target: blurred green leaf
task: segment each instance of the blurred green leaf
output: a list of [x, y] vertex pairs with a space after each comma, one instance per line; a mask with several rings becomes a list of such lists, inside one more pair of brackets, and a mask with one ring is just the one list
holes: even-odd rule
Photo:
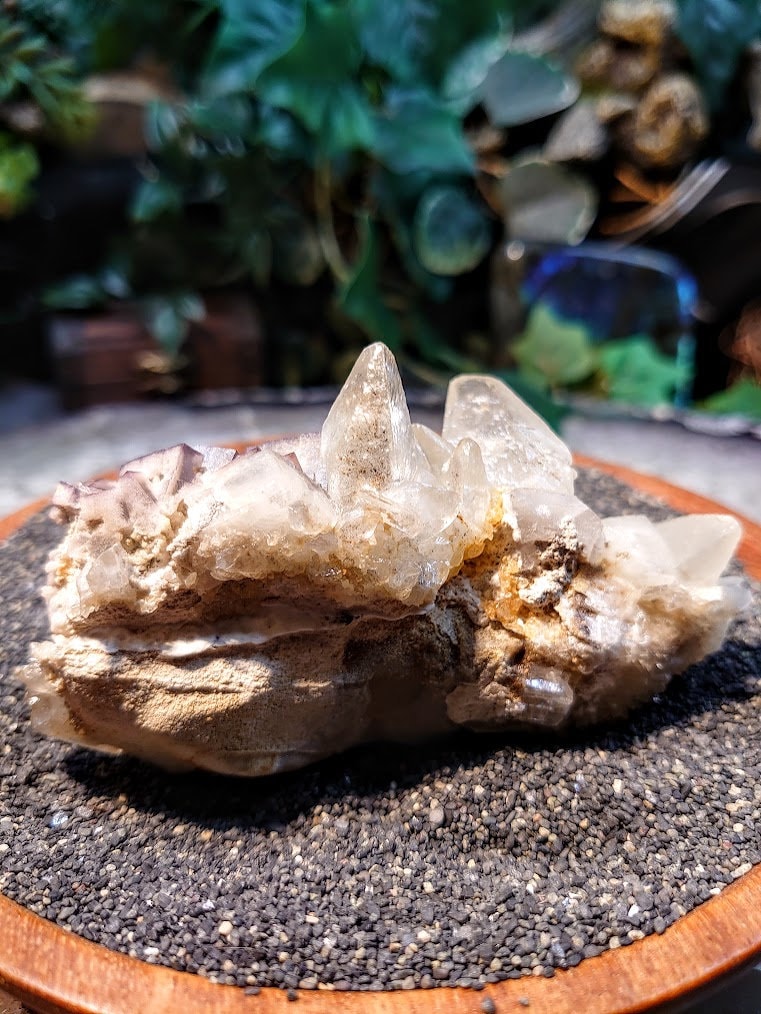
[[469, 113], [481, 99], [483, 85], [490, 71], [504, 55], [509, 44], [509, 37], [506, 32], [474, 40], [454, 58], [445, 72], [441, 87], [441, 93], [448, 106], [462, 115]]
[[90, 309], [103, 303], [106, 293], [97, 278], [87, 275], [74, 275], [61, 282], [48, 287], [43, 293], [42, 298], [43, 305], [52, 310]]
[[502, 194], [506, 217], [506, 231], [510, 238], [530, 242], [560, 243], [574, 245], [582, 241], [593, 224], [597, 208], [597, 191], [584, 177], [558, 165], [539, 160], [528, 160], [512, 164], [502, 181]]
[[177, 186], [163, 177], [156, 179], [147, 179], [142, 181], [134, 196], [130, 211], [133, 221], [140, 223], [152, 221], [164, 214], [173, 214], [181, 211], [183, 202], [181, 191]]
[[128, 262], [125, 258], [113, 257], [98, 273], [97, 280], [105, 295], [115, 299], [128, 299], [132, 294], [131, 286], [128, 273], [129, 267]]
[[322, 153], [329, 157], [358, 148], [365, 149], [371, 145], [373, 137], [373, 117], [369, 102], [354, 79], [360, 67], [361, 51], [350, 10], [340, 5], [324, 5], [313, 2], [307, 4], [305, 29], [294, 45], [260, 76], [257, 93], [270, 105], [288, 110], [314, 134]]
[[331, 90], [327, 97], [320, 131], [321, 135], [320, 141], [321, 151], [330, 158], [355, 149], [366, 150], [372, 146], [374, 138], [374, 121], [371, 107], [358, 88], [349, 82]]
[[672, 402], [676, 390], [690, 380], [690, 369], [662, 353], [649, 336], [637, 335], [628, 338], [606, 342], [597, 347], [604, 385], [609, 399], [644, 406], [653, 406]]
[[491, 232], [490, 225], [480, 205], [464, 189], [449, 185], [431, 186], [423, 195], [416, 210], [413, 231], [413, 243], [415, 251], [422, 265], [431, 272], [443, 275], [455, 275], [471, 270], [483, 259], [491, 244]]
[[524, 375], [538, 386], [562, 387], [580, 382], [591, 376], [597, 365], [597, 357], [588, 332], [581, 324], [563, 321], [544, 304], [537, 302], [530, 312], [525, 332], [510, 348]]
[[379, 286], [380, 258], [376, 231], [366, 215], [361, 222], [361, 248], [350, 277], [338, 292], [338, 305], [347, 316], [359, 325], [370, 339], [384, 341], [392, 350], [398, 348], [401, 342], [401, 332], [399, 322], [383, 301]]
[[512, 11], [528, 0], [473, 0], [469, 3], [462, 0], [438, 0], [436, 16], [426, 31], [426, 44], [419, 54], [419, 75], [437, 86], [443, 82], [449, 69], [459, 56], [475, 41], [501, 36], [510, 29]]
[[257, 143], [268, 149], [268, 154], [301, 161], [309, 164], [313, 161], [314, 147], [313, 140], [301, 124], [297, 122], [291, 113], [268, 105], [264, 103], [258, 103], [259, 120], [257, 135]]
[[742, 378], [727, 389], [711, 396], [702, 402], [700, 407], [709, 412], [727, 415], [737, 415], [756, 420], [761, 420], [761, 384], [749, 378]]
[[169, 297], [156, 297], [145, 302], [145, 315], [147, 328], [159, 346], [168, 354], [173, 357], [177, 355], [187, 335], [189, 325], [186, 317], [177, 302]]
[[413, 81], [420, 75], [420, 55], [427, 49], [430, 32], [439, 14], [439, 3], [435, 0], [355, 0], [352, 9], [357, 27], [357, 33], [366, 56], [369, 60], [389, 73], [398, 82]]
[[578, 82], [553, 66], [544, 58], [530, 54], [510, 51], [494, 64], [487, 74], [481, 90], [481, 98], [489, 119], [495, 126], [508, 127], [524, 124], [567, 108], [578, 98], [580, 90]]
[[205, 138], [214, 139], [232, 138], [248, 140], [253, 139], [254, 118], [251, 100], [246, 96], [231, 95], [207, 101], [191, 101], [187, 107], [187, 118], [190, 125]]
[[710, 105], [715, 110], [719, 107], [727, 86], [734, 76], [744, 49], [761, 34], [761, 6], [757, 0], [677, 0], [676, 33], [689, 51], [698, 78], [702, 84]]
[[424, 89], [404, 89], [390, 86], [386, 92], [386, 102], [378, 117], [373, 150], [375, 157], [396, 174], [406, 174], [425, 171], [441, 174], [472, 174], [474, 170], [474, 157], [465, 139], [460, 117]]
[[175, 296], [174, 303], [178, 311], [187, 321], [200, 322], [206, 317], [206, 307], [203, 299], [198, 293], [192, 292], [181, 292]]
[[176, 104], [155, 100], [148, 104], [145, 111], [143, 129], [146, 142], [150, 150], [158, 151], [166, 146], [175, 142], [179, 136], [183, 120], [180, 110]]
[[225, 94], [252, 90], [262, 72], [292, 48], [305, 29], [305, 0], [218, 0], [222, 16], [220, 27], [206, 64], [204, 77], [206, 89], [210, 94]]
[[0, 133], [0, 218], [10, 218], [19, 211], [31, 200], [32, 194], [31, 184], [38, 174], [40, 167], [34, 147], [26, 143], [13, 141], [8, 134]]

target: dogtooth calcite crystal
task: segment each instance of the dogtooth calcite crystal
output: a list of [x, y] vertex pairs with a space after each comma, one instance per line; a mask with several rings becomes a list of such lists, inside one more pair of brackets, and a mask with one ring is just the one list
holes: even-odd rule
[[170, 768], [196, 767], [243, 775], [261, 775], [300, 766], [368, 739], [414, 740], [461, 726], [481, 730], [563, 726], [617, 718], [662, 690], [672, 675], [719, 648], [729, 623], [748, 598], [742, 579], [721, 576], [741, 534], [737, 521], [726, 516], [690, 516], [655, 524], [642, 516], [601, 519], [574, 495], [574, 473], [568, 448], [504, 383], [487, 376], [459, 376], [449, 387], [441, 435], [411, 422], [395, 360], [382, 343], [364, 350], [318, 435], [302, 435], [238, 453], [224, 448], [173, 447], [127, 463], [116, 480], [58, 487], [54, 512], [69, 529], [48, 562], [46, 590], [51, 638], [35, 646], [26, 674], [37, 729], [97, 748], [125, 751]]

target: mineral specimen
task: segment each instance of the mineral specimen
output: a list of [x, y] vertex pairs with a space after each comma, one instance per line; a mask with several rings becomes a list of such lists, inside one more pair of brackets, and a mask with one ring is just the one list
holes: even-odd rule
[[540, 418], [500, 381], [486, 376], [459, 376], [449, 387], [441, 436], [411, 422], [395, 361], [387, 348], [377, 343], [363, 352], [318, 435], [305, 435], [239, 453], [221, 448], [174, 447], [125, 464], [115, 481], [59, 486], [53, 508], [69, 532], [49, 560], [46, 594], [51, 639], [35, 646], [26, 672], [37, 729], [95, 747], [123, 750], [169, 767], [197, 767], [249, 776], [297, 767], [367, 739], [416, 739], [462, 726], [478, 730], [564, 726], [619, 717], [663, 688], [671, 676], [720, 646], [729, 622], [747, 599], [742, 579], [720, 577], [739, 537], [739, 524], [728, 516], [690, 516], [655, 524], [641, 516], [601, 519], [574, 496], [574, 473], [568, 449]]

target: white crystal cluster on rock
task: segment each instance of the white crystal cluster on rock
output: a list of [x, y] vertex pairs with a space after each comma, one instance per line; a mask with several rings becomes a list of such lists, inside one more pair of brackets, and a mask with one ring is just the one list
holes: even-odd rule
[[747, 594], [741, 579], [720, 577], [739, 539], [739, 524], [729, 516], [690, 516], [655, 524], [640, 516], [602, 519], [574, 496], [574, 474], [568, 449], [540, 418], [500, 381], [486, 376], [460, 376], [449, 385], [442, 435], [411, 423], [396, 363], [385, 345], [365, 349], [318, 435], [303, 435], [239, 453], [222, 448], [172, 447], [124, 465], [117, 480], [58, 487], [54, 508], [69, 530], [47, 565], [51, 639], [35, 646], [27, 674], [37, 729], [89, 745], [126, 751], [164, 765], [257, 775], [293, 768], [370, 738], [416, 739], [459, 726], [485, 731], [530, 726], [556, 727], [617, 717], [661, 690], [672, 676], [718, 647]]

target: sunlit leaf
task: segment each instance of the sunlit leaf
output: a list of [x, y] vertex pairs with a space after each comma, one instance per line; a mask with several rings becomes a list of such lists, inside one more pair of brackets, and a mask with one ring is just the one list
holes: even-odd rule
[[561, 387], [577, 383], [586, 379], [593, 373], [597, 365], [595, 350], [587, 331], [581, 324], [563, 321], [544, 304], [537, 302], [530, 312], [525, 332], [510, 348], [523, 373], [540, 386]]
[[580, 89], [577, 81], [556, 68], [544, 58], [526, 53], [510, 51], [491, 67], [481, 88], [481, 98], [490, 121], [496, 126], [508, 127], [526, 123], [568, 108], [578, 97]]
[[636, 405], [649, 406], [671, 403], [677, 390], [690, 380], [690, 369], [662, 353], [649, 336], [640, 335], [602, 343], [598, 349], [601, 369], [604, 375], [604, 385], [609, 399]]
[[8, 218], [20, 211], [32, 198], [31, 184], [38, 174], [40, 168], [35, 149], [30, 144], [13, 142], [5, 134], [0, 134], [0, 218]]
[[749, 378], [742, 378], [727, 389], [711, 396], [701, 403], [701, 407], [709, 412], [727, 415], [737, 415], [756, 420], [761, 420], [761, 384]]
[[413, 229], [413, 245], [421, 264], [431, 272], [443, 275], [457, 275], [472, 269], [483, 259], [491, 244], [491, 228], [482, 208], [464, 189], [450, 185], [442, 185], [429, 188], [422, 196], [416, 211]]

